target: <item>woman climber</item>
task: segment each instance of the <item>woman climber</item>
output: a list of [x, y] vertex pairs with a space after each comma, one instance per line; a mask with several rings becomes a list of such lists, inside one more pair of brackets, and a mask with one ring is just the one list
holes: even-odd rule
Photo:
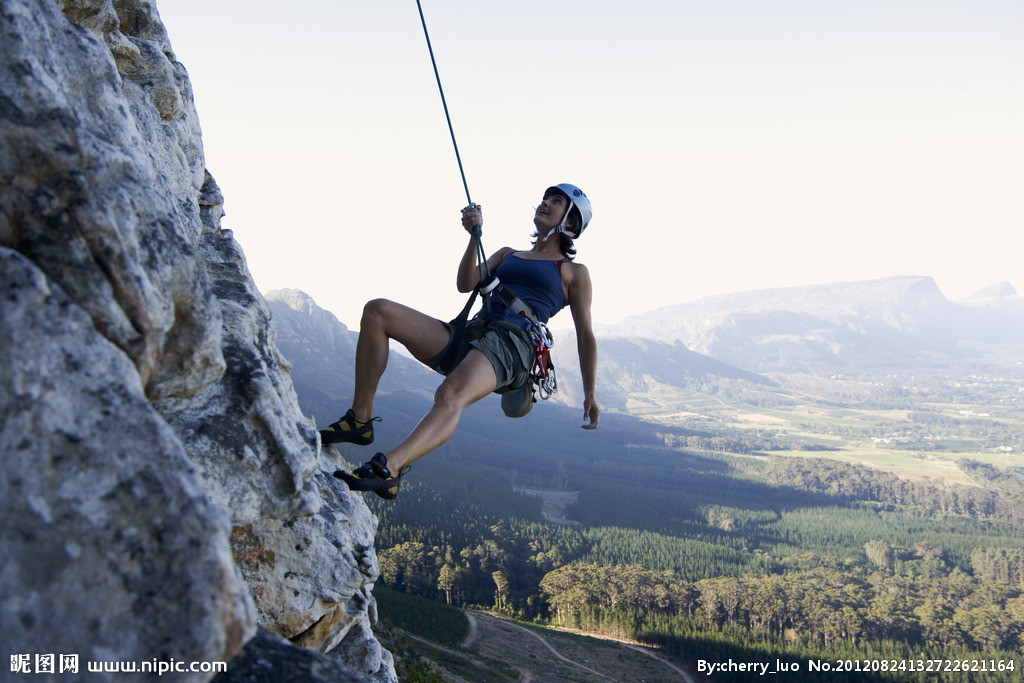
[[[586, 195], [574, 185], [562, 184], [548, 188], [534, 214], [535, 240], [530, 251], [517, 251], [505, 246], [487, 259], [485, 269], [477, 263], [482, 212], [477, 204], [462, 209], [462, 226], [473, 235], [459, 266], [456, 286], [461, 293], [473, 292], [481, 281], [481, 272], [494, 273], [503, 291], [488, 292], [485, 309], [465, 325], [446, 323], [392, 301], [377, 298], [364, 306], [356, 349], [354, 398], [349, 412], [320, 433], [324, 445], [344, 442], [367, 446], [374, 440], [372, 408], [378, 384], [387, 364], [390, 338], [402, 343], [414, 357], [446, 377], [434, 395], [433, 407], [403, 442], [386, 453], [379, 453], [351, 473], [335, 472], [352, 490], [371, 491], [386, 499], [395, 499], [401, 478], [412, 462], [446, 442], [454, 431], [464, 409], [493, 392], [525, 391], [536, 348], [529, 335], [530, 320], [518, 311], [526, 307], [542, 324], [568, 304], [576, 331], [584, 394], [584, 429], [597, 429], [600, 412], [595, 396], [597, 348], [591, 320], [592, 283], [587, 267], [573, 261], [576, 251], [572, 240], [580, 236], [593, 215]], [[507, 306], [509, 290], [516, 296], [516, 311]]]

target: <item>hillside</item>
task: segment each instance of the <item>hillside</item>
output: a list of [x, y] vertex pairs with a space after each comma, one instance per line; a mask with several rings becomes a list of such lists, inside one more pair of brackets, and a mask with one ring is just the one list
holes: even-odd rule
[[[863, 324], [846, 351], [847, 364], [862, 356], [870, 360], [845, 367], [841, 375], [830, 362], [818, 373], [787, 373], [786, 356], [776, 356], [770, 367], [771, 379], [689, 350], [682, 342], [599, 336], [599, 398], [606, 413], [601, 439], [701, 444], [742, 453], [761, 451], [818, 454], [855, 463], [867, 461], [907, 475], [926, 470], [920, 457], [908, 457], [915, 449], [926, 452], [932, 475], [963, 481], [954, 474], [956, 458], [967, 456], [1000, 465], [1012, 464], [1013, 454], [1024, 449], [1022, 421], [1024, 369], [1013, 352], [1015, 344], [976, 345], [978, 357], [964, 359], [970, 342], [959, 339], [960, 357], [929, 355], [903, 338], [902, 364], [879, 360], [870, 349], [884, 347], [893, 327], [888, 325], [879, 338], [868, 334]], [[355, 334], [299, 291], [268, 292], [280, 349], [293, 363], [292, 373], [301, 407], [323, 426], [345, 411], [351, 398]], [[577, 420], [581, 388], [573, 335], [560, 334], [553, 355], [559, 378], [559, 392], [522, 420], [494, 420], [500, 414], [495, 395], [465, 413], [454, 441], [442, 447], [441, 453], [465, 452], [467, 440], [476, 456], [461, 456], [484, 463], [492, 451], [527, 449], [534, 457], [517, 456], [519, 462], [540, 462], [579, 437], [564, 426]], [[440, 376], [393, 350], [377, 404], [388, 417], [385, 433], [397, 435], [411, 428], [428, 408]], [[750, 310], [786, 303], [836, 318], [835, 310], [845, 310], [848, 322], [878, 313], [864, 302], [864, 292], [891, 291], [891, 282], [869, 287], [839, 285], [804, 296], [788, 291], [786, 300], [768, 292], [736, 295]], [[978, 299], [984, 316], [1002, 316], [1006, 327], [1012, 326], [1015, 315], [1005, 296]], [[936, 307], [954, 306], [936, 295], [928, 280], [915, 282]], [[845, 293], [845, 303], [827, 304], [827, 293], [833, 290]], [[790, 327], [792, 346], [811, 344]], [[733, 326], [736, 336], [751, 335], [749, 327]], [[775, 311], [773, 317], [798, 317], [804, 313]], [[909, 358], [923, 356], [930, 362], [909, 363]], [[856, 313], [866, 307], [875, 313]]]
[[447, 645], [438, 644], [437, 628], [419, 628], [416, 635], [391, 627], [386, 628], [383, 638], [388, 648], [399, 656], [403, 665], [398, 674], [428, 671], [443, 672], [449, 681], [472, 683], [482, 680], [497, 682], [588, 680], [607, 681], [691, 681], [696, 680], [669, 661], [655, 649], [613, 639], [577, 635], [571, 632], [521, 624], [500, 617], [495, 613], [473, 612], [464, 613], [469, 626], [468, 634], [457, 642]]

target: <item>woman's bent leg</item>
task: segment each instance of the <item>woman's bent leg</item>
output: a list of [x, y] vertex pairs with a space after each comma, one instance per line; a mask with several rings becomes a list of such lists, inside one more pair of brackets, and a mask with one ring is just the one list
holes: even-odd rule
[[397, 475], [403, 468], [448, 440], [454, 431], [464, 410], [470, 405], [485, 397], [496, 389], [496, 376], [490, 361], [479, 350], [471, 349], [466, 357], [447, 377], [435, 394], [433, 407], [404, 441], [386, 455], [388, 470]]
[[414, 357], [422, 361], [432, 358], [445, 348], [450, 338], [450, 334], [446, 326], [438, 320], [406, 306], [384, 299], [377, 299], [367, 303], [364, 307], [356, 349], [355, 370], [355, 385], [352, 409], [356, 419], [362, 422], [372, 419], [373, 403], [379, 382], [387, 366], [390, 338], [404, 345]]

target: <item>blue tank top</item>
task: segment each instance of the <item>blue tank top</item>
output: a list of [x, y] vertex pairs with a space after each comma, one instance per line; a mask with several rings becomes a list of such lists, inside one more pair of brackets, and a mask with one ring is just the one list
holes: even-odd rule
[[[519, 257], [513, 253], [504, 259], [495, 272], [500, 282], [514, 291], [523, 301], [529, 305], [538, 319], [545, 323], [556, 313], [566, 305], [560, 272], [561, 265], [565, 261], [536, 260]], [[491, 306], [494, 319], [510, 322], [524, 329], [529, 325], [525, 317], [509, 309], [499, 300], [495, 294], [491, 294]]]

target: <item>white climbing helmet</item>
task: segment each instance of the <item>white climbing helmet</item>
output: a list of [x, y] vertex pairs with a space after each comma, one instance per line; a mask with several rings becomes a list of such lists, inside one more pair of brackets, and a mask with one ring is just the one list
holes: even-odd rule
[[[545, 189], [545, 197], [553, 190], [560, 192], [569, 198], [570, 207], [560, 223], [551, 234], [563, 232], [573, 239], [577, 239], [586, 228], [592, 218], [593, 214], [590, 201], [582, 190], [573, 184], [563, 183]], [[578, 210], [581, 222], [577, 230], [571, 230], [566, 227], [566, 221], [574, 207]]]

